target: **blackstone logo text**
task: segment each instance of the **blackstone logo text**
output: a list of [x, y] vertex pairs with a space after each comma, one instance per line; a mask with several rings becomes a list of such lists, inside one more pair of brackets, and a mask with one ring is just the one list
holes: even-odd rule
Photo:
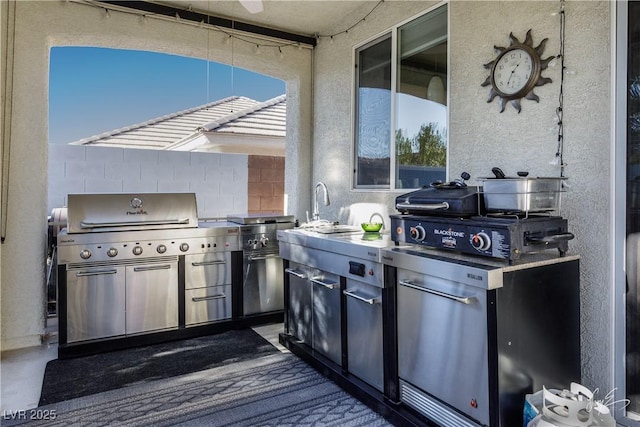
[[465, 233], [451, 230], [446, 230], [434, 229], [434, 234], [437, 235], [442, 235], [446, 236], [459, 237], [461, 238], [465, 236]]

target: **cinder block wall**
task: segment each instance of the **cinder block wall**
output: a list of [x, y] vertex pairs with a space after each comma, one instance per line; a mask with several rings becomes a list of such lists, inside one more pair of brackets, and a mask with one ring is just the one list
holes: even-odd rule
[[68, 194], [99, 193], [195, 192], [197, 201], [199, 218], [214, 218], [248, 211], [248, 155], [164, 151], [50, 144], [49, 149], [48, 174], [48, 213], [54, 208], [66, 206]]
[[284, 172], [285, 162], [285, 157], [263, 156], [250, 155], [248, 161], [248, 213], [254, 213], [263, 212], [284, 213], [284, 186], [285, 176]]

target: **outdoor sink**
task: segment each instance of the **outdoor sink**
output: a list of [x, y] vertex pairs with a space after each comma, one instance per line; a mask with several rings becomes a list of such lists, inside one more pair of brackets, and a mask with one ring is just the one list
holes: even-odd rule
[[322, 225], [312, 228], [312, 232], [313, 231], [323, 234], [348, 233], [353, 232], [361, 232], [361, 228], [359, 226], [347, 225], [339, 225], [329, 224], [327, 225]]

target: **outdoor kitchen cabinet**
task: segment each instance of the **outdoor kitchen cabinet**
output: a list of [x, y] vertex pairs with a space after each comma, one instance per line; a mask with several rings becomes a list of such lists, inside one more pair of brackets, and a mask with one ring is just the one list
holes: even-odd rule
[[290, 334], [319, 354], [327, 358], [337, 365], [342, 365], [341, 304], [341, 280], [339, 276], [333, 273], [294, 262], [288, 262], [288, 266], [284, 270], [287, 277], [288, 301], [288, 330]]
[[[110, 266], [104, 267], [70, 269], [65, 272], [66, 280], [66, 304], [68, 316], [66, 320], [67, 330], [67, 342], [71, 343], [95, 339], [125, 335], [125, 288], [124, 281], [120, 279], [125, 275], [125, 267]], [[108, 300], [108, 304], [103, 303]]]
[[287, 312], [287, 316], [288, 332], [300, 342], [312, 346], [312, 294], [310, 279], [312, 268], [291, 261], [285, 271], [285, 283], [288, 283], [288, 300], [289, 304]]
[[217, 253], [196, 254], [185, 256], [185, 326], [190, 326], [232, 318], [232, 291], [231, 256], [230, 252], [219, 252]]
[[126, 335], [178, 327], [178, 285], [177, 260], [171, 262], [151, 263], [130, 266], [126, 266]]
[[[297, 349], [308, 353], [315, 360], [329, 367], [343, 377], [382, 396], [385, 392], [385, 381], [388, 376], [384, 361], [389, 359], [385, 354], [383, 324], [385, 293], [383, 267], [377, 256], [377, 248], [369, 244], [352, 244], [348, 235], [341, 238], [314, 236], [306, 241], [304, 231], [299, 234], [294, 230], [289, 233], [279, 234], [281, 256], [284, 261], [286, 299], [285, 304], [286, 321], [284, 339]], [[362, 233], [352, 235], [360, 240]]]

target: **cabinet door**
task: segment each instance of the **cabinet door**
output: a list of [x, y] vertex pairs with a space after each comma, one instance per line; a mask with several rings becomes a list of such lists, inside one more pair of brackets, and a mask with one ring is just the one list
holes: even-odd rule
[[310, 281], [312, 285], [312, 298], [313, 302], [312, 317], [312, 327], [313, 349], [341, 366], [342, 359], [341, 330], [341, 301], [340, 278], [339, 276], [320, 271], [315, 271]]
[[[398, 269], [397, 301], [398, 359], [399, 377], [458, 409], [484, 424], [489, 425], [487, 316], [486, 305], [486, 290], [431, 276]], [[476, 402], [473, 406], [468, 402]]]
[[162, 329], [178, 327], [178, 284], [177, 261], [171, 262], [130, 266], [126, 266], [126, 333], [129, 334]]
[[245, 253], [243, 265], [243, 314], [245, 315], [283, 310], [284, 305], [283, 284], [282, 260], [277, 253], [273, 254], [265, 254], [259, 255], [255, 254]]
[[362, 282], [347, 279], [346, 289], [344, 293], [346, 296], [348, 371], [368, 383], [382, 392], [384, 379], [383, 369], [382, 300], [381, 288], [375, 287]]
[[101, 268], [75, 269], [67, 271], [67, 343], [121, 335], [125, 335], [125, 300], [124, 267], [103, 267]]
[[299, 264], [291, 262], [289, 267], [284, 271], [289, 277], [289, 316], [288, 320], [289, 330], [288, 332], [302, 342], [310, 346], [312, 345], [312, 314], [311, 285], [309, 279], [309, 268]]

